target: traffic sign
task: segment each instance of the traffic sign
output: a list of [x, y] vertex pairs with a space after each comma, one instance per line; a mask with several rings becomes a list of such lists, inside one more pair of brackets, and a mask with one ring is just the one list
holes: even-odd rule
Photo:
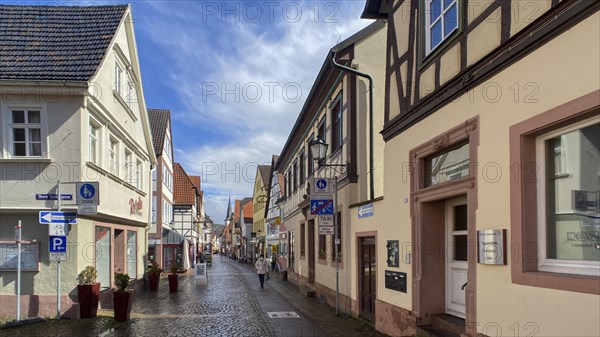
[[66, 253], [67, 243], [66, 236], [50, 236], [49, 239], [49, 253]]
[[71, 212], [49, 211], [39, 211], [39, 224], [77, 224], [77, 220], [76, 215], [78, 214]]
[[373, 203], [370, 203], [359, 207], [358, 212], [358, 217], [359, 219], [362, 218], [370, 217], [374, 215], [374, 207]]
[[311, 199], [333, 199], [334, 190], [335, 186], [335, 178], [314, 178], [311, 185], [311, 189], [310, 193]]
[[60, 261], [67, 261], [66, 252], [61, 252], [63, 253], [49, 253], [49, 261], [55, 261], [53, 262]]
[[319, 226], [328, 227], [332, 227], [334, 226], [334, 222], [333, 215], [319, 215]]
[[68, 224], [49, 224], [48, 229], [49, 227], [49, 236], [67, 236], [68, 234]]
[[333, 214], [333, 200], [331, 199], [315, 200], [311, 200], [310, 204], [311, 214]]
[[77, 200], [77, 205], [99, 205], [99, 182], [79, 182], [76, 184]]
[[335, 233], [334, 228], [333, 226], [329, 226], [325, 227], [323, 226], [319, 226], [319, 235], [334, 235]]
[[90, 214], [97, 214], [97, 205], [92, 205], [94, 204], [90, 205], [79, 205], [78, 208], [77, 214], [83, 215]]

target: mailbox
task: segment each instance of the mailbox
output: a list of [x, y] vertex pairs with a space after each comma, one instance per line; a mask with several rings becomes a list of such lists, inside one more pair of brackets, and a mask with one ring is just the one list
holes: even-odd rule
[[407, 278], [406, 273], [400, 272], [396, 272], [385, 270], [385, 286], [386, 288], [398, 291], [405, 293], [407, 292]]

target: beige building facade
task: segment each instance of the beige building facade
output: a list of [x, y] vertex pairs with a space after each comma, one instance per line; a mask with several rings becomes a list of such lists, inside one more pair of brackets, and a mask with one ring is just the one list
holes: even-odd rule
[[[335, 46], [327, 56], [280, 156], [275, 170], [283, 176], [284, 198], [277, 203], [283, 218], [286, 252], [282, 252], [286, 259], [289, 280], [314, 292], [319, 299], [332, 306], [336, 306], [336, 295], [339, 295], [339, 310], [345, 312], [357, 312], [360, 300], [354, 294], [357, 257], [353, 254], [355, 247], [350, 208], [358, 205], [380, 200], [382, 195], [383, 141], [377, 133], [383, 125], [384, 77], [384, 65], [386, 25], [384, 21], [377, 21]], [[337, 201], [335, 206], [338, 222], [340, 243], [336, 255], [334, 233], [320, 234], [318, 216], [310, 213], [310, 186], [314, 178], [331, 178], [337, 177]], [[311, 153], [309, 144], [316, 139], [320, 139], [329, 145], [324, 165], [316, 165]], [[373, 88], [369, 87], [368, 80], [338, 67], [331, 62], [333, 58], [340, 64], [354, 69], [373, 78]], [[372, 160], [369, 146], [370, 130], [374, 133]], [[373, 90], [373, 112], [369, 108], [369, 90]], [[364, 318], [375, 319], [365, 313]], [[369, 116], [372, 112], [372, 126]], [[336, 287], [336, 277], [340, 281]]]
[[[600, 137], [600, 38], [598, 4], [585, 1], [467, 1], [424, 2], [407, 0], [393, 2], [367, 1], [363, 16], [389, 19], [385, 119], [384, 199], [374, 216], [360, 225], [372, 229], [377, 242], [377, 272], [376, 329], [394, 336], [409, 336], [432, 327], [472, 336], [538, 335], [543, 336], [595, 336], [600, 334], [600, 311], [600, 251], [598, 247]], [[393, 273], [406, 279], [406, 290], [393, 289], [385, 276]], [[396, 251], [388, 249], [391, 240], [397, 242]], [[357, 218], [357, 209], [353, 209], [352, 219]], [[432, 2], [441, 7], [428, 7]]]

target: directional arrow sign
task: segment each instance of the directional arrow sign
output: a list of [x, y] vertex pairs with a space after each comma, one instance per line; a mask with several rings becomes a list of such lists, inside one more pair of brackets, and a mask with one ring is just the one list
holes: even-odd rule
[[370, 203], [359, 207], [358, 213], [358, 217], [360, 218], [364, 218], [373, 216], [374, 214], [374, 207], [373, 203]]
[[71, 212], [47, 211], [39, 211], [39, 224], [77, 224], [77, 213]]

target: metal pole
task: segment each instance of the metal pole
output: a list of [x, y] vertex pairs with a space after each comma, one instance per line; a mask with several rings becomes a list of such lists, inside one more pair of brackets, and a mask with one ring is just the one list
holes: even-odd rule
[[16, 321], [19, 322], [20, 320], [21, 298], [21, 233], [22, 223], [20, 219], [18, 222], [16, 239], [17, 239], [18, 252], [17, 257], [17, 304]]
[[[60, 289], [61, 286], [60, 281], [61, 265], [60, 258], [57, 262], [57, 319], [60, 320], [61, 316], [61, 308]], [[59, 213], [61, 210], [61, 196], [60, 185], [60, 181], [58, 181], [57, 192], [58, 196], [57, 201], [57, 206]], [[66, 223], [65, 226], [69, 226]]]
[[338, 254], [339, 242], [339, 238], [337, 210], [337, 201], [338, 185], [337, 187], [338, 182], [337, 175], [333, 174], [335, 175], [334, 198], [333, 203], [334, 219], [335, 245], [334, 256], [336, 260], [336, 315], [339, 315], [339, 259]]

